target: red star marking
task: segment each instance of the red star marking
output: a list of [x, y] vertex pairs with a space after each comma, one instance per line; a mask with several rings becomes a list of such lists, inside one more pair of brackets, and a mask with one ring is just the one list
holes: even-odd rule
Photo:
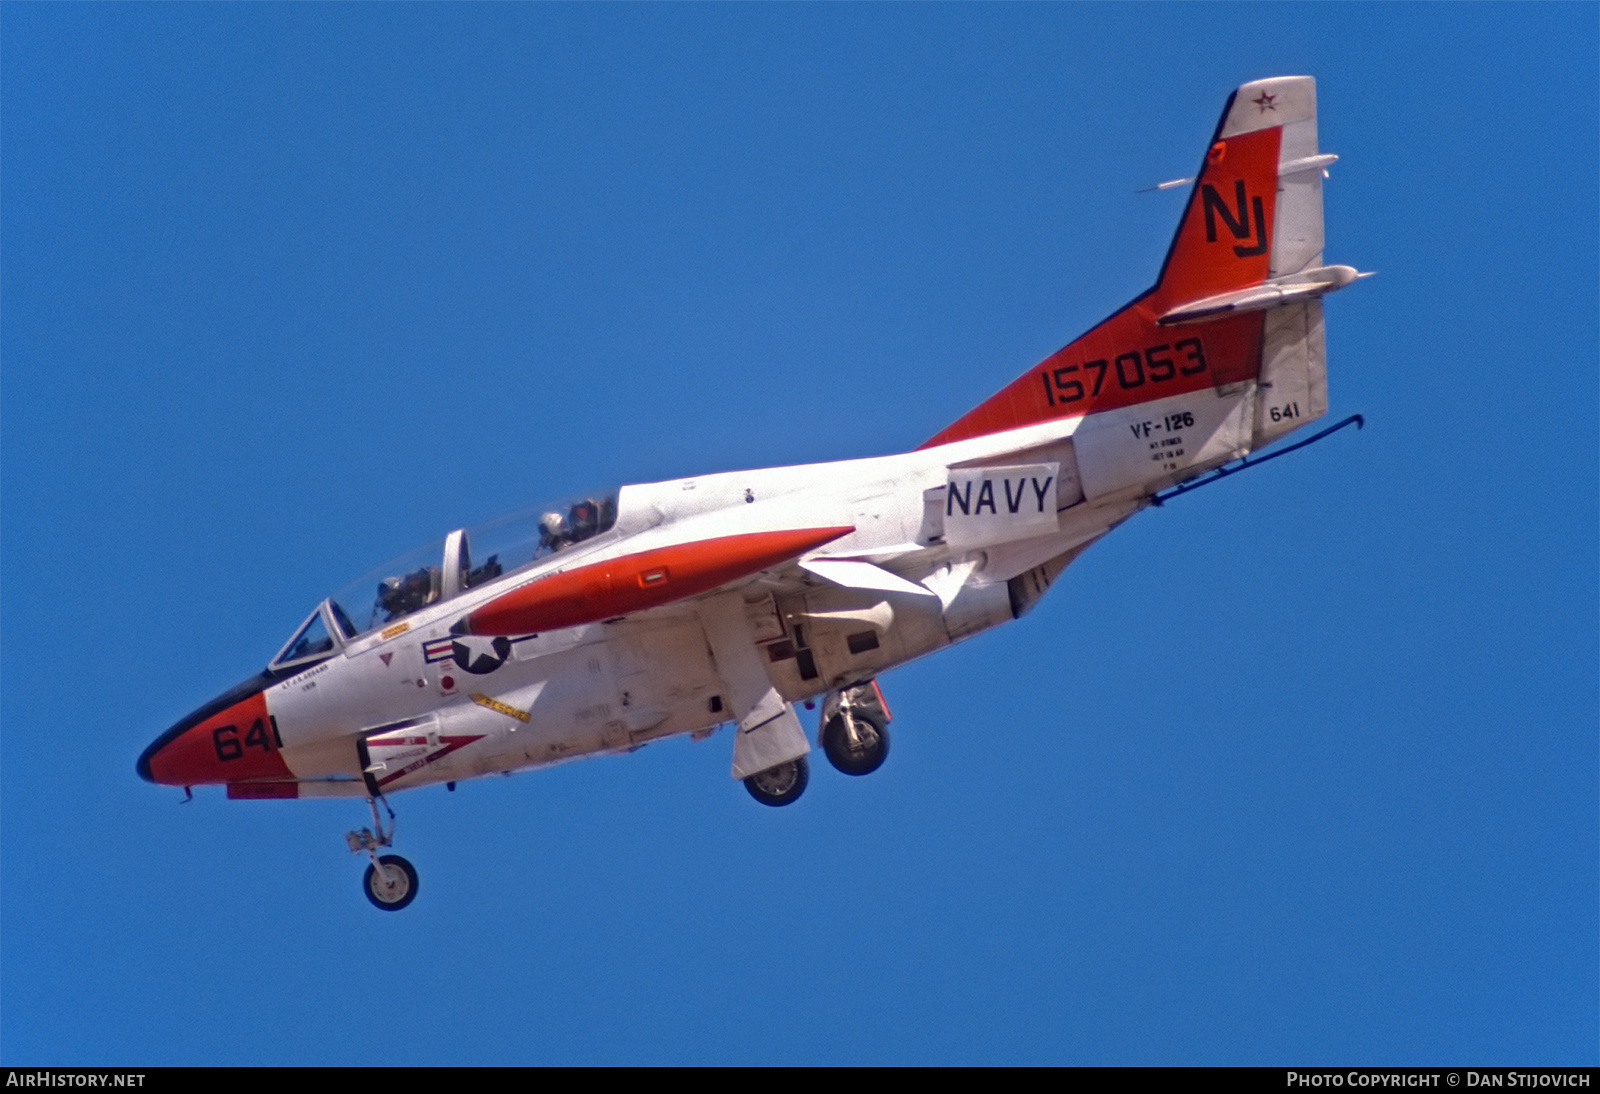
[[1260, 96], [1251, 101], [1258, 106], [1260, 113], [1264, 113], [1269, 110], [1275, 110], [1275, 95], [1263, 92]]

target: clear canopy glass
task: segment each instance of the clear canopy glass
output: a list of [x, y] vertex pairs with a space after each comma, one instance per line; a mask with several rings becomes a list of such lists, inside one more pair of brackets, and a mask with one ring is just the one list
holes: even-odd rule
[[525, 568], [557, 552], [611, 530], [617, 518], [617, 490], [579, 496], [562, 504], [528, 510], [474, 527], [457, 530], [442, 538], [408, 553], [342, 588], [330, 601], [332, 613], [346, 640], [402, 619], [424, 607], [451, 598], [468, 589]]

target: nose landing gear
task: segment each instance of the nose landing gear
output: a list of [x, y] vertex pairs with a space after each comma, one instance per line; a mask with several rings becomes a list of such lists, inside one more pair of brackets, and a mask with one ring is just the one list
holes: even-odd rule
[[377, 851], [392, 845], [395, 825], [395, 814], [385, 801], [383, 805], [390, 821], [386, 829], [377, 809], [377, 798], [368, 798], [373, 820], [373, 827], [345, 833], [347, 844], [352, 853], [366, 852], [371, 861], [364, 875], [363, 891], [374, 906], [385, 911], [398, 911], [408, 906], [415, 897], [419, 887], [417, 872], [409, 861], [398, 855], [379, 855]]
[[364, 878], [364, 890], [370, 902], [380, 910], [395, 911], [405, 908], [414, 898], [418, 888], [418, 881], [415, 869], [405, 858], [397, 855], [384, 855], [368, 866]]

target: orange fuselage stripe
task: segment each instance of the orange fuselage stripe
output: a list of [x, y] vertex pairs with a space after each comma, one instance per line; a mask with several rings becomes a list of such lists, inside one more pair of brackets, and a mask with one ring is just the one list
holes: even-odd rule
[[476, 609], [466, 617], [467, 632], [477, 635], [510, 635], [536, 633], [611, 619], [701, 594], [789, 559], [854, 531], [851, 525], [730, 535], [648, 550], [548, 575], [507, 593]]

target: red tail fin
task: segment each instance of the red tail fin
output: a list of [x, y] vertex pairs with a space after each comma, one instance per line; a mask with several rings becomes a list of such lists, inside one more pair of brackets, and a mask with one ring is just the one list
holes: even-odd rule
[[[1131, 303], [1047, 359], [925, 443], [924, 448], [1060, 418], [1070, 418], [1256, 377], [1261, 361], [1263, 313], [1255, 312], [1225, 317], [1197, 326], [1162, 327], [1157, 319], [1179, 306], [1262, 283], [1291, 252], [1297, 269], [1306, 264], [1302, 252], [1321, 252], [1320, 189], [1314, 215], [1297, 216], [1296, 239], [1281, 247], [1276, 237], [1280, 172], [1284, 155], [1294, 156], [1309, 136], [1309, 147], [1315, 151], [1315, 89], [1310, 78], [1290, 77], [1253, 82], [1237, 90], [1225, 107], [1156, 284]], [[1295, 128], [1289, 146], [1283, 139], [1289, 125]], [[1302, 220], [1315, 225], [1314, 241]]]

